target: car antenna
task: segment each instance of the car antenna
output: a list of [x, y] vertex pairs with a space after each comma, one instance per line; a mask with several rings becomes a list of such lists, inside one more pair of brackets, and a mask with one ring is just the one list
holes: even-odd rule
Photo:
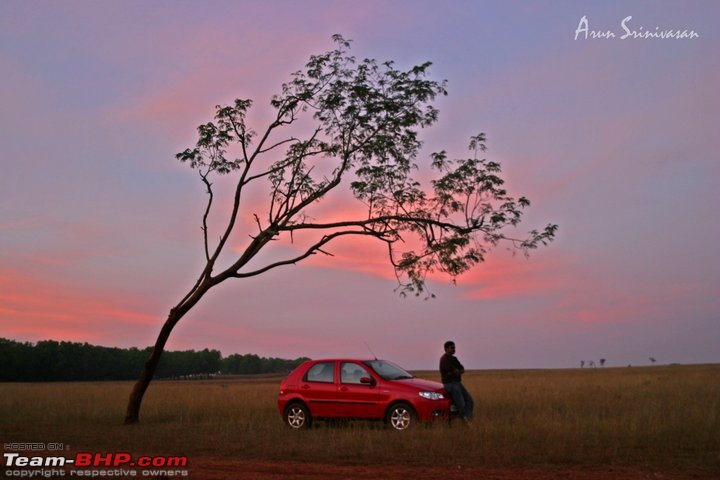
[[374, 358], [374, 360], [378, 360], [377, 357], [369, 346], [367, 342], [362, 342], [364, 343], [366, 347], [373, 356]]

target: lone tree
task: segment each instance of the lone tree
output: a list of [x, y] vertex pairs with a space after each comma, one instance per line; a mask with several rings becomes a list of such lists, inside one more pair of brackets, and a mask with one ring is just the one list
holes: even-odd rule
[[[349, 54], [350, 42], [336, 34], [334, 50], [311, 57], [303, 70], [295, 72], [270, 101], [274, 117], [263, 130], [253, 130], [246, 120], [253, 101], [239, 98], [230, 106], [217, 106], [214, 121], [199, 126], [197, 145], [176, 155], [177, 159], [197, 170], [209, 196], [202, 220], [205, 265], [191, 289], [170, 312], [129, 398], [125, 423], [138, 423], [142, 398], [151, 381], [165, 345], [174, 327], [212, 288], [229, 279], [246, 279], [285, 265], [292, 265], [319, 253], [329, 255], [328, 244], [341, 237], [368, 237], [385, 244], [401, 293], [426, 294], [425, 283], [428, 272], [443, 272], [453, 279], [482, 261], [490, 248], [502, 242], [525, 253], [553, 239], [557, 226], [549, 225], [522, 238], [507, 237], [503, 230], [519, 223], [528, 199], [510, 197], [503, 186], [500, 164], [477, 157], [487, 149], [483, 133], [470, 138], [471, 159], [450, 160], [444, 150], [430, 155], [435, 178], [425, 187], [413, 176], [421, 146], [417, 131], [436, 123], [439, 111], [431, 103], [438, 95], [446, 95], [445, 83], [426, 78], [430, 62], [403, 71], [392, 62], [379, 63], [370, 59], [359, 61]], [[337, 188], [349, 189], [362, 207], [361, 214], [340, 220], [321, 220], [310, 209]], [[210, 213], [215, 199], [212, 180], [219, 175], [234, 175], [234, 193], [228, 215], [217, 234], [211, 234]], [[259, 187], [266, 190], [264, 207], [246, 197], [257, 194]], [[269, 256], [258, 254], [279, 243], [288, 248]]]

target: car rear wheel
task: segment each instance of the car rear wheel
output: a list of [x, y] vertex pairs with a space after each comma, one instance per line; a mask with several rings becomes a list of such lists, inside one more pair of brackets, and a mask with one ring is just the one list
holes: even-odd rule
[[293, 403], [285, 409], [284, 421], [287, 425], [293, 429], [302, 429], [309, 428], [312, 422], [312, 418], [306, 406], [300, 403]]
[[399, 403], [391, 406], [386, 415], [386, 423], [395, 430], [402, 431], [407, 429], [416, 423], [416, 414], [410, 405], [406, 403]]

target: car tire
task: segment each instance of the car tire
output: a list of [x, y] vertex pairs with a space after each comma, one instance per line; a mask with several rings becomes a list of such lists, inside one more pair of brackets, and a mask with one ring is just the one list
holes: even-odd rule
[[411, 405], [401, 402], [393, 405], [389, 408], [386, 414], [386, 422], [388, 426], [395, 430], [400, 431], [406, 430], [412, 427], [417, 421], [417, 417], [414, 410]]
[[312, 425], [312, 418], [308, 409], [303, 403], [295, 402], [287, 406], [284, 414], [284, 418], [286, 425], [295, 430], [307, 429]]

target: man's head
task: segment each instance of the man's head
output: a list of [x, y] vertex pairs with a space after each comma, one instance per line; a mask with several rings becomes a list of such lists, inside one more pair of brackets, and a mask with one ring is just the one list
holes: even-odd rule
[[445, 352], [449, 354], [454, 354], [455, 352], [455, 343], [452, 341], [447, 341], [446, 343], [445, 341], [444, 348]]

